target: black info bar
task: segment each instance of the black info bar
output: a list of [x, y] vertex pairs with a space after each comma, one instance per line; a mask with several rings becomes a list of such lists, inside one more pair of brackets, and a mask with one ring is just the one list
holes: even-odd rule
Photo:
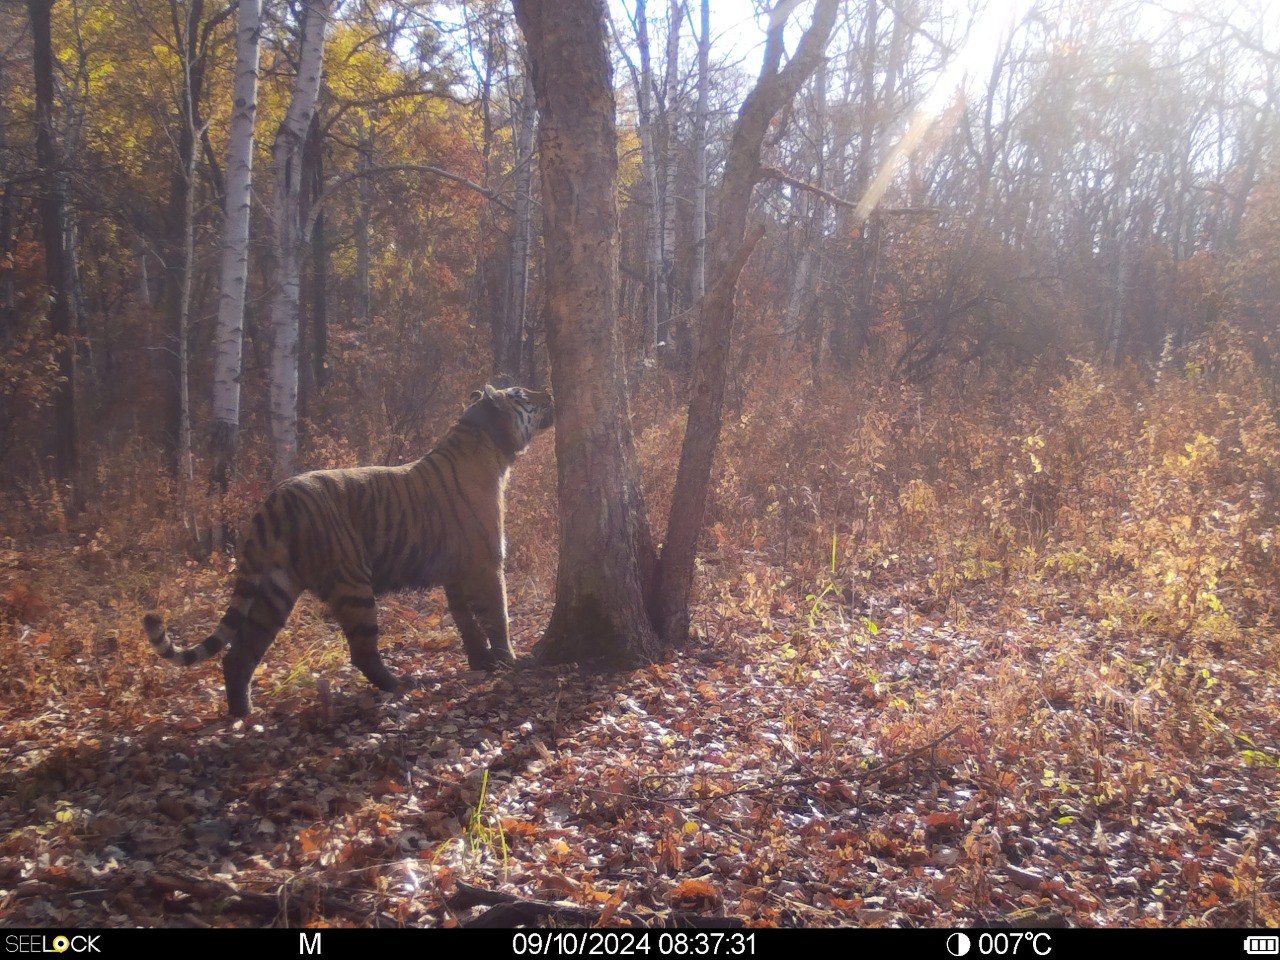
[[1025, 929], [714, 929], [702, 927], [695, 929], [499, 929], [351, 928], [301, 929], [271, 928], [176, 928], [28, 931], [8, 930], [0, 934], [0, 949], [4, 954], [89, 957], [124, 956], [138, 950], [198, 951], [208, 949], [244, 949], [286, 956], [364, 959], [369, 952], [458, 947], [460, 940], [488, 955], [518, 957], [584, 957], [795, 958], [796, 949], [909, 950], [918, 957], [1027, 958], [1087, 957], [1096, 960], [1099, 952], [1135, 951], [1218, 958], [1280, 956], [1280, 935], [1276, 931], [1237, 929], [1126, 929], [1107, 928]]

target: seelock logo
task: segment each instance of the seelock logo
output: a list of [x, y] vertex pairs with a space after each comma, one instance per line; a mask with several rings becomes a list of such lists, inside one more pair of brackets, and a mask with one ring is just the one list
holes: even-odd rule
[[101, 953], [98, 943], [100, 935], [56, 935], [51, 937], [43, 934], [24, 934], [20, 935], [10, 934], [3, 939], [6, 953], [31, 954], [64, 953], [69, 952], [78, 954]]

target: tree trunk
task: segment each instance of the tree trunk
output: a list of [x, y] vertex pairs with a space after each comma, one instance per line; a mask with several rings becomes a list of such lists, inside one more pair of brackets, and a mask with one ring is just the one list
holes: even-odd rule
[[680, 35], [684, 4], [679, 0], [670, 0], [663, 99], [660, 107], [661, 175], [660, 204], [661, 240], [657, 290], [659, 339], [667, 343], [666, 356], [674, 359], [685, 337], [672, 328], [672, 319], [675, 314], [674, 273], [676, 234], [677, 156], [675, 146], [675, 96], [678, 85]]
[[560, 506], [560, 547], [555, 608], [535, 653], [547, 663], [602, 658], [617, 662], [640, 662], [660, 653], [660, 644], [646, 614], [645, 589], [652, 566], [653, 550], [636, 469], [616, 311], [618, 259], [617, 144], [612, 70], [606, 41], [604, 0], [515, 0], [516, 16], [527, 43], [540, 118], [538, 136], [544, 219], [546, 319], [552, 383], [557, 406], [555, 435]]
[[14, 333], [15, 313], [15, 285], [14, 276], [15, 232], [13, 215], [14, 211], [14, 194], [10, 168], [12, 160], [9, 154], [7, 133], [10, 120], [8, 110], [3, 100], [4, 89], [3, 76], [4, 64], [0, 62], [0, 350], [10, 343]]
[[[803, 224], [800, 234], [801, 248], [781, 329], [782, 335], [791, 336], [797, 334], [814, 313], [813, 305], [820, 295], [823, 269], [823, 253], [826, 243], [827, 208], [823, 197], [811, 197], [807, 192], [795, 191], [792, 202], [800, 207], [799, 216]], [[814, 74], [812, 95], [814, 115], [812, 141], [812, 182], [822, 189], [826, 186], [827, 92], [827, 66], [825, 61]]]
[[196, 156], [194, 150], [187, 156], [187, 165], [184, 175], [187, 182], [182, 217], [183, 233], [180, 268], [180, 284], [177, 292], [176, 309], [176, 340], [178, 379], [178, 425], [176, 468], [182, 487], [185, 491], [193, 478], [193, 459], [190, 402], [190, 310], [194, 263], [194, 184], [196, 169]]
[[644, 268], [646, 295], [646, 317], [649, 335], [644, 352], [656, 354], [662, 337], [660, 304], [661, 242], [661, 202], [656, 141], [652, 102], [653, 84], [652, 62], [648, 28], [646, 0], [636, 0], [635, 24], [640, 69], [633, 78], [637, 89], [637, 106], [642, 168], [647, 194]]
[[301, 13], [301, 38], [298, 70], [289, 107], [274, 142], [275, 191], [273, 202], [275, 273], [271, 312], [272, 345], [270, 371], [269, 410], [273, 448], [274, 471], [277, 478], [287, 477], [297, 472], [298, 438], [299, 316], [301, 256], [306, 241], [303, 212], [303, 150], [319, 93], [330, 0], [306, 0]]
[[523, 353], [526, 321], [532, 226], [532, 191], [534, 146], [537, 122], [537, 110], [532, 83], [526, 66], [521, 103], [514, 120], [516, 124], [514, 164], [515, 197], [510, 254], [509, 279], [499, 371], [516, 381], [520, 380], [525, 365]]
[[835, 20], [840, 0], [818, 0], [811, 22], [791, 59], [782, 67], [781, 61], [786, 18], [795, 5], [791, 0], [781, 0], [773, 10], [760, 78], [743, 103], [731, 135], [717, 210], [717, 225], [711, 252], [712, 287], [703, 302], [687, 424], [653, 601], [654, 619], [666, 643], [681, 643], [688, 635], [689, 609], [698, 539], [703, 525], [714, 457], [722, 425], [723, 404], [733, 330], [736, 279], [762, 231], [747, 235], [747, 218], [753, 189], [759, 175], [762, 146], [771, 121], [792, 99], [821, 63]]
[[76, 362], [69, 272], [66, 256], [65, 227], [65, 191], [59, 147], [54, 128], [54, 60], [52, 48], [51, 15], [54, 0], [28, 0], [27, 5], [32, 27], [36, 133], [36, 154], [39, 171], [37, 193], [42, 229], [46, 276], [49, 289], [49, 315], [60, 380], [54, 394], [54, 471], [57, 479], [72, 486], [74, 504], [78, 498], [78, 440], [75, 408]]
[[308, 308], [303, 318], [301, 352], [304, 358], [300, 372], [299, 415], [303, 417], [310, 415], [315, 395], [324, 386], [327, 364], [327, 295], [329, 252], [326, 243], [326, 219], [322, 201], [325, 186], [324, 177], [323, 131], [317, 115], [313, 115], [303, 153], [303, 187], [307, 208], [311, 211], [310, 250], [311, 268], [308, 280]]
[[167, 367], [164, 440], [171, 475], [183, 478], [190, 469], [189, 353], [188, 333], [191, 275], [194, 259], [192, 244], [196, 153], [199, 137], [196, 104], [201, 94], [203, 69], [198, 56], [198, 28], [203, 16], [203, 0], [193, 0], [189, 5], [170, 0], [174, 46], [181, 71], [180, 85], [177, 91], [179, 127], [176, 138], [177, 155], [170, 181], [163, 245], [164, 267], [163, 309], [168, 331], [165, 359]]
[[694, 257], [692, 292], [695, 303], [700, 306], [706, 291], [706, 265], [707, 201], [708, 177], [706, 152], [709, 105], [710, 0], [700, 0], [700, 30], [698, 42], [697, 102], [693, 134], [694, 168]]
[[[234, 105], [228, 150], [219, 306], [214, 337], [215, 358], [213, 396], [212, 481], [225, 494], [229, 484], [237, 450], [240, 413], [240, 384], [247, 285], [253, 151], [257, 100], [261, 0], [238, 0]], [[221, 548], [223, 537], [221, 529], [215, 531], [216, 546]]]
[[370, 223], [372, 200], [372, 182], [369, 172], [373, 167], [374, 135], [372, 126], [366, 127], [365, 119], [361, 119], [358, 147], [357, 168], [361, 175], [358, 180], [358, 193], [355, 235], [357, 266], [355, 305], [356, 319], [366, 320], [370, 317], [371, 301], [370, 260]]

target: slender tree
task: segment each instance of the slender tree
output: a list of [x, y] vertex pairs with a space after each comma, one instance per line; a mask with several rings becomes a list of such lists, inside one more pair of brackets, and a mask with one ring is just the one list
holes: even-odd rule
[[513, 115], [515, 148], [513, 160], [515, 191], [510, 248], [510, 263], [501, 352], [498, 372], [518, 380], [523, 378], [527, 359], [524, 354], [531, 252], [533, 237], [533, 198], [532, 189], [537, 111], [532, 83], [526, 66], [523, 71], [521, 95]]
[[669, 643], [680, 643], [687, 635], [697, 543], [703, 524], [713, 462], [722, 425], [724, 396], [734, 324], [734, 297], [738, 276], [761, 232], [747, 230], [752, 191], [760, 176], [762, 148], [769, 126], [821, 64], [841, 0], [817, 0], [812, 20], [792, 57], [783, 64], [785, 26], [796, 4], [793, 0], [781, 0], [772, 12], [760, 76], [743, 103], [732, 131], [717, 206], [717, 224], [710, 255], [710, 287], [702, 305], [689, 412], [654, 596], [654, 618], [661, 636]]
[[164, 218], [163, 252], [164, 256], [164, 313], [169, 326], [166, 355], [168, 371], [165, 438], [171, 472], [185, 482], [190, 479], [192, 460], [190, 393], [190, 323], [191, 291], [195, 252], [194, 248], [196, 175], [201, 126], [197, 108], [204, 88], [205, 54], [200, 38], [205, 8], [203, 0], [192, 0], [188, 3], [168, 0], [173, 42], [180, 74], [176, 90], [179, 124], [176, 136], [176, 161], [170, 177], [169, 196]]
[[308, 232], [303, 200], [303, 152], [320, 90], [326, 32], [331, 0], [307, 0], [302, 7], [297, 71], [290, 103], [273, 145], [275, 185], [273, 212], [275, 276], [271, 308], [272, 343], [269, 398], [274, 467], [277, 477], [287, 477], [297, 471], [298, 437], [299, 317], [301, 259]]
[[225, 218], [223, 233], [218, 312], [214, 336], [213, 424], [211, 441], [213, 481], [222, 492], [227, 491], [237, 451], [240, 410], [243, 335], [248, 273], [253, 150], [256, 117], [262, 0], [237, 0], [236, 69], [226, 175]]
[[694, 184], [694, 213], [693, 228], [694, 262], [692, 292], [695, 303], [700, 306], [706, 287], [706, 253], [708, 171], [707, 166], [707, 135], [709, 115], [710, 59], [710, 0], [700, 0], [700, 25], [698, 37], [697, 72], [697, 99], [693, 129]]

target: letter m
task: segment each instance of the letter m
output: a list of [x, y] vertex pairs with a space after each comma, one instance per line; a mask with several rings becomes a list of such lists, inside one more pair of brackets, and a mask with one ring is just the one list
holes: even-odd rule
[[300, 934], [300, 954], [310, 954], [317, 955], [321, 953], [321, 934], [316, 932], [309, 943], [306, 933]]

